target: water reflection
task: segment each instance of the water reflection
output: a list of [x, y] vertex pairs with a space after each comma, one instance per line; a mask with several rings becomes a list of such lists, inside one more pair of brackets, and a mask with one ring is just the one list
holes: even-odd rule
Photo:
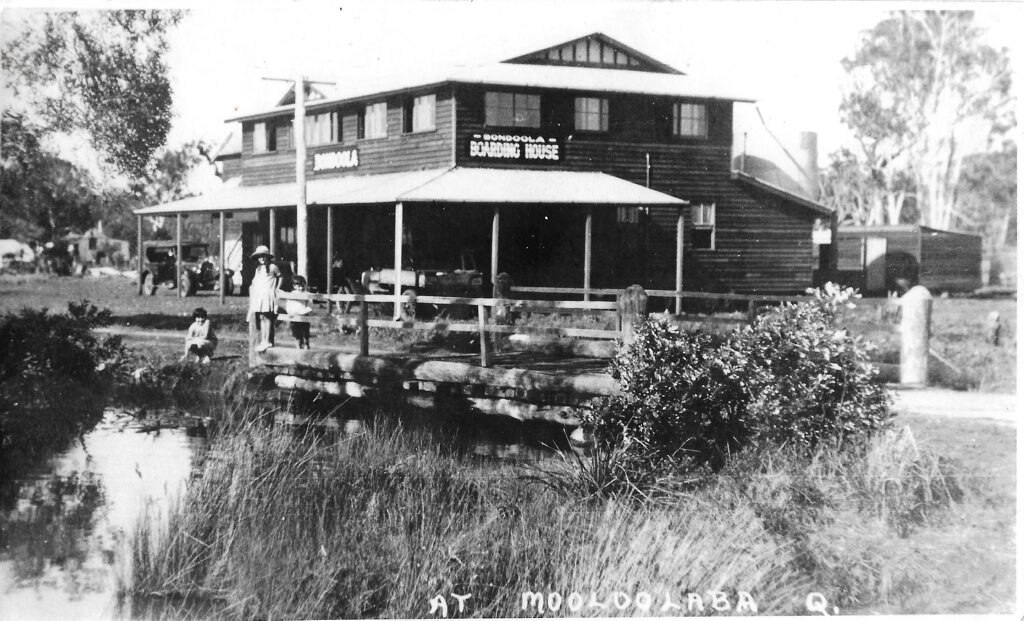
[[206, 440], [190, 436], [182, 429], [160, 429], [148, 433], [126, 414], [108, 409], [102, 422], [78, 441], [19, 480], [3, 483], [15, 486], [8, 506], [0, 507], [0, 591], [3, 601], [2, 616], [35, 619], [108, 619], [120, 616], [115, 598], [115, 577], [125, 569], [123, 544], [144, 507], [164, 513], [172, 497], [180, 492]]

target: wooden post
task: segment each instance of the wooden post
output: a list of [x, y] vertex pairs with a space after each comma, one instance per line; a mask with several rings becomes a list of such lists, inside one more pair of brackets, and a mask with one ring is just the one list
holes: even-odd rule
[[225, 215], [224, 211], [220, 211], [219, 216], [219, 255], [220, 259], [219, 278], [219, 300], [221, 305], [225, 305], [225, 291], [227, 282], [225, 273], [226, 267], [226, 260], [225, 253], [226, 249], [225, 236]]
[[255, 315], [251, 313], [248, 316], [248, 355], [250, 368], [251, 367], [256, 365], [256, 352], [255, 350], [257, 341], [259, 338], [259, 332], [257, 324], [257, 319]]
[[495, 292], [495, 297], [498, 297], [496, 292], [498, 287], [497, 280], [498, 274], [499, 246], [500, 210], [500, 205], [495, 204], [493, 211], [491, 239], [491, 279], [492, 287]]
[[752, 325], [755, 321], [757, 317], [757, 307], [755, 301], [752, 299], [748, 301], [747, 316], [748, 323]]
[[488, 367], [487, 337], [486, 326], [486, 309], [484, 305], [477, 305], [478, 313], [478, 322], [480, 346], [481, 367]]
[[138, 295], [142, 296], [143, 292], [144, 251], [143, 246], [143, 231], [142, 216], [137, 216], [137, 260], [138, 282]]
[[922, 386], [927, 384], [930, 326], [932, 299], [930, 292], [922, 286], [914, 286], [901, 298], [901, 335], [900, 384]]
[[394, 229], [394, 269], [395, 273], [394, 278], [394, 318], [396, 321], [401, 319], [401, 307], [402, 297], [401, 292], [402, 258], [402, 251], [404, 230], [403, 221], [403, 203], [397, 202], [395, 206]]
[[[333, 217], [334, 207], [329, 205], [326, 209], [326, 230], [326, 254], [327, 260], [326, 271], [326, 293], [329, 295], [334, 293], [333, 286], [333, 264], [334, 258], [333, 235]], [[333, 309], [333, 302], [329, 300], [327, 307], [327, 314], [331, 316]]]
[[1001, 317], [998, 311], [991, 311], [987, 318], [987, 339], [989, 343], [995, 346], [999, 346], [1002, 326]]
[[[364, 298], [360, 303], [359, 316], [360, 354], [366, 357], [369, 353], [368, 310], [368, 303], [365, 298], [365, 293]], [[363, 292], [367, 290], [369, 283], [369, 274], [363, 271], [361, 281]]]
[[308, 278], [308, 217], [306, 201], [306, 176], [305, 172], [306, 162], [305, 127], [305, 86], [306, 80], [304, 76], [299, 76], [295, 82], [295, 101], [293, 138], [295, 149], [295, 161], [297, 194], [296, 209], [296, 224], [297, 274]]
[[186, 292], [181, 289], [181, 284], [183, 252], [182, 243], [182, 234], [183, 226], [182, 215], [180, 212], [176, 214], [176, 244], [175, 267], [175, 285], [177, 288], [179, 297], [184, 297]]
[[276, 209], [272, 207], [269, 211], [268, 234], [268, 247], [272, 255], [277, 258], [276, 242], [277, 236], [276, 231], [277, 227], [276, 222]]
[[619, 296], [619, 312], [621, 319], [622, 339], [624, 345], [631, 345], [635, 340], [634, 330], [636, 322], [646, 316], [648, 296], [641, 285], [630, 285]]
[[[513, 284], [511, 276], [507, 273], [503, 272], [496, 277], [494, 283], [494, 297], [498, 300], [506, 300], [511, 298], [511, 288]], [[511, 325], [513, 322], [512, 309], [510, 304], [499, 304], [494, 307], [492, 316], [496, 325]], [[493, 336], [493, 346], [495, 352], [500, 352], [503, 346], [502, 341], [503, 337], [501, 333], [495, 332]]]
[[593, 210], [592, 206], [588, 206], [586, 215], [585, 226], [584, 270], [584, 283], [583, 287], [584, 291], [584, 301], [590, 301], [590, 296], [592, 269], [592, 222]]
[[677, 293], [675, 300], [675, 314], [682, 314], [682, 298], [679, 294], [683, 288], [684, 237], [684, 212], [683, 207], [677, 207], [677, 214], [676, 239], [676, 258], [675, 289]]

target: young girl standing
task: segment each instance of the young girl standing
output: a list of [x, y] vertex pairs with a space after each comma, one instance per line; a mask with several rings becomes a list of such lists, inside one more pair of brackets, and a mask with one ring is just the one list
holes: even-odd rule
[[272, 262], [273, 256], [265, 244], [257, 247], [251, 257], [256, 260], [257, 264], [249, 292], [250, 293], [249, 322], [256, 321], [260, 331], [260, 341], [256, 347], [256, 351], [261, 352], [273, 346], [274, 338], [274, 328], [277, 312], [277, 294], [281, 276], [279, 269]]

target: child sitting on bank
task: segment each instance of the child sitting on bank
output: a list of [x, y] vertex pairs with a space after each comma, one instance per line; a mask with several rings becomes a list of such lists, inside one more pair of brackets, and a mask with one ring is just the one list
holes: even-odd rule
[[[313, 310], [307, 300], [286, 300], [285, 311], [290, 317], [291, 334], [297, 339], [299, 349], [310, 349], [310, 324], [308, 316]], [[293, 279], [293, 292], [305, 292], [307, 284], [304, 276], [296, 275]]]
[[186, 361], [192, 354], [203, 364], [209, 364], [217, 344], [217, 338], [214, 332], [206, 310], [200, 307], [193, 310], [193, 322], [188, 329], [185, 342], [185, 352], [180, 361]]

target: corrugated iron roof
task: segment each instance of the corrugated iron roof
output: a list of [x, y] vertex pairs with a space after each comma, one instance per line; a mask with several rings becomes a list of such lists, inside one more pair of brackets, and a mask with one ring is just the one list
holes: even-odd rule
[[[621, 69], [506, 63], [494, 63], [473, 67], [460, 68], [431, 75], [399, 76], [385, 77], [375, 82], [351, 85], [347, 91], [340, 91], [337, 98], [308, 102], [307, 109], [311, 111], [374, 98], [381, 98], [398, 93], [436, 87], [447, 83], [520, 88], [550, 88], [584, 92], [597, 92], [752, 102], [757, 100], [748, 92], [737, 88], [732, 83], [700, 79], [691, 75], [659, 73]], [[228, 122], [251, 120], [291, 112], [295, 106], [289, 105], [229, 118]]]
[[[405, 202], [499, 203], [505, 204], [686, 205], [687, 201], [599, 172], [491, 169], [487, 168], [455, 168], [315, 179], [307, 182], [307, 205], [386, 204]], [[241, 186], [235, 183], [207, 194], [133, 211], [137, 215], [169, 215], [179, 213], [235, 211], [295, 206], [297, 189], [295, 183], [252, 186]]]

